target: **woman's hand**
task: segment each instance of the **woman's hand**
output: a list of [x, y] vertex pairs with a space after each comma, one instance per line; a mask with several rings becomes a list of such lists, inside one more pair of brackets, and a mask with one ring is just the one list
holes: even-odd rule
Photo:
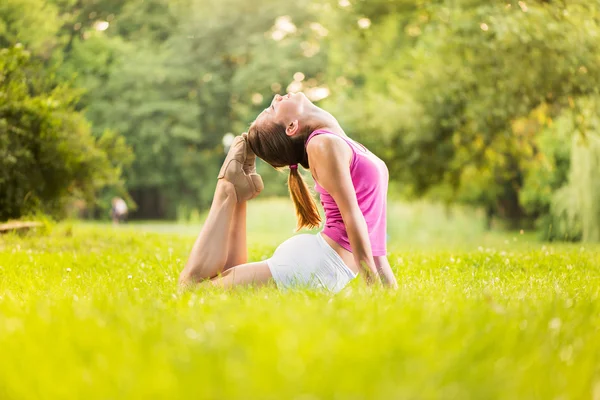
[[393, 289], [397, 289], [398, 285], [388, 260], [387, 256], [379, 256], [374, 258], [375, 264], [380, 276], [381, 276], [384, 284], [386, 286]]

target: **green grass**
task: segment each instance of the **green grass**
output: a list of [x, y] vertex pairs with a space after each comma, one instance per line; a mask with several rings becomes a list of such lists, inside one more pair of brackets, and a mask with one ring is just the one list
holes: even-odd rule
[[[449, 217], [443, 209], [431, 206], [390, 204], [390, 260], [399, 280], [399, 291], [370, 290], [357, 280], [337, 296], [306, 292], [281, 293], [272, 288], [250, 288], [231, 291], [208, 290], [179, 294], [175, 282], [199, 227], [144, 223], [118, 227], [100, 224], [60, 224], [48, 235], [0, 236], [0, 399], [74, 398], [99, 399], [198, 398], [225, 399], [528, 399], [600, 399], [600, 246], [536, 243], [529, 234], [483, 233], [480, 215], [466, 210], [455, 209]], [[295, 222], [287, 201], [273, 200], [253, 203], [248, 225], [252, 260], [268, 257], [278, 242], [290, 236]]]

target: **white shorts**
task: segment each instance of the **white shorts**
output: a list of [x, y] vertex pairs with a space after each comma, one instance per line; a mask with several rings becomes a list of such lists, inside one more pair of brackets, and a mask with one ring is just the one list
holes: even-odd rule
[[320, 233], [316, 235], [302, 234], [294, 236], [283, 243], [278, 247], [271, 258], [266, 261], [273, 277], [279, 289], [298, 288], [323, 289], [336, 293], [345, 287], [356, 275], [343, 261], [335, 251], [322, 237]]

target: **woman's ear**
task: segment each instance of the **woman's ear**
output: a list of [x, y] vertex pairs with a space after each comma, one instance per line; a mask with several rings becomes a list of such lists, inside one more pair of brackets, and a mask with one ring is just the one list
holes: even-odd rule
[[286, 128], [286, 135], [291, 136], [293, 136], [299, 132], [299, 124], [298, 120], [293, 120]]

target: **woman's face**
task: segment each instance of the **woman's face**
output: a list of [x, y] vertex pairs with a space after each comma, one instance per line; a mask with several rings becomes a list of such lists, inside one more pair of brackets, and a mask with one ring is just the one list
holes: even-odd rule
[[256, 119], [257, 123], [271, 122], [286, 126], [286, 127], [295, 122], [302, 121], [308, 106], [312, 105], [309, 99], [302, 93], [289, 93], [283, 96], [276, 94], [273, 99], [269, 107], [262, 112]]

